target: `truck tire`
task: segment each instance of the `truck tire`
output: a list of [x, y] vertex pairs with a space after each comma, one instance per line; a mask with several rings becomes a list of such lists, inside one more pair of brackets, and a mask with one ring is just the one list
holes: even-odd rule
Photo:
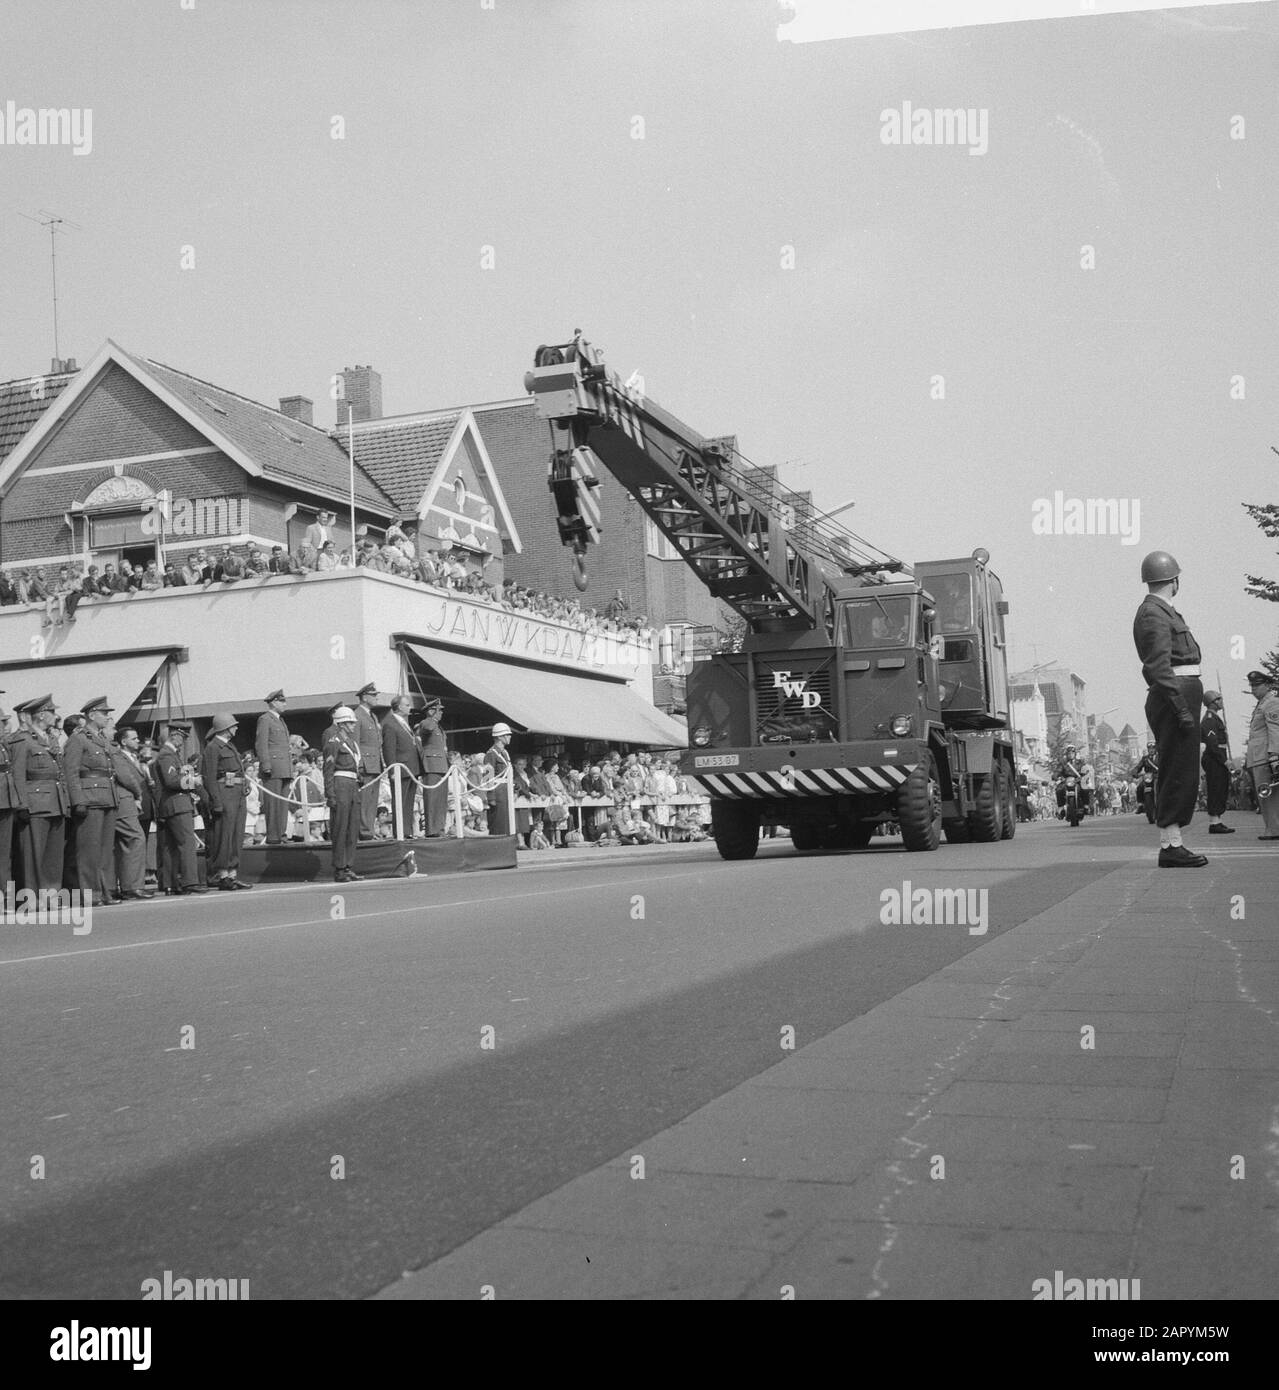
[[940, 844], [942, 823], [940, 791], [934, 757], [930, 752], [924, 761], [910, 775], [897, 794], [896, 819], [901, 831], [904, 847], [909, 852], [924, 852], [936, 850]]
[[972, 839], [972, 833], [965, 818], [945, 819], [943, 826], [947, 843], [962, 844], [970, 843]]
[[864, 848], [868, 845], [877, 827], [872, 823], [854, 823], [833, 827], [824, 834], [822, 842], [825, 848], [839, 850]]
[[1001, 762], [1000, 767], [1002, 786], [1003, 824], [1001, 839], [1009, 840], [1014, 838], [1017, 824], [1016, 799], [1016, 783], [1008, 764]]
[[974, 808], [970, 815], [969, 822], [973, 840], [980, 843], [989, 843], [997, 841], [1001, 838], [1003, 822], [1001, 788], [997, 769], [993, 767], [991, 773], [977, 780], [974, 799]]
[[824, 838], [820, 826], [800, 823], [790, 826], [790, 833], [792, 844], [797, 852], [811, 852], [824, 847]]
[[711, 804], [712, 834], [721, 858], [728, 860], [750, 859], [755, 856], [759, 844], [760, 814], [758, 808], [743, 803], [726, 800], [713, 800]]

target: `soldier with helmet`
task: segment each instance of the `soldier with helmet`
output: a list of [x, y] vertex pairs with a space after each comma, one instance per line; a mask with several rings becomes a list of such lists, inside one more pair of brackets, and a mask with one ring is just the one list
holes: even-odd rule
[[155, 788], [155, 813], [161, 836], [162, 876], [166, 892], [175, 895], [203, 894], [208, 890], [199, 883], [198, 863], [194, 825], [195, 803], [195, 778], [183, 763], [183, 749], [192, 724], [188, 721], [172, 719], [167, 722], [167, 733], [153, 764]]
[[499, 722], [492, 727], [493, 745], [484, 755], [485, 780], [497, 783], [486, 791], [488, 828], [491, 835], [507, 835], [512, 833], [510, 822], [506, 781], [511, 768], [511, 762], [506, 750], [512, 738], [512, 730], [505, 722]]
[[216, 878], [219, 891], [243, 890], [252, 887], [238, 879], [238, 864], [244, 837], [246, 817], [246, 777], [242, 758], [232, 741], [239, 723], [230, 714], [219, 714], [214, 716], [202, 759], [201, 774], [210, 805], [211, 832], [208, 836], [208, 873], [210, 888]]
[[325, 740], [323, 766], [326, 801], [330, 809], [330, 838], [335, 882], [357, 881], [363, 877], [354, 871], [354, 862], [360, 836], [360, 772], [362, 760], [355, 713], [349, 706], [339, 706], [332, 712], [335, 731]]
[[1182, 841], [1182, 829], [1192, 821], [1198, 792], [1200, 720], [1204, 692], [1200, 679], [1200, 649], [1183, 617], [1171, 604], [1179, 590], [1180, 567], [1168, 552], [1158, 551], [1147, 554], [1141, 565], [1141, 578], [1149, 590], [1134, 619], [1133, 636], [1148, 688], [1144, 712], [1157, 744], [1159, 774], [1156, 790], [1156, 822], [1160, 834], [1159, 867], [1197, 867], [1207, 864], [1206, 857], [1187, 848]]
[[1204, 692], [1205, 711], [1201, 723], [1200, 735], [1203, 748], [1201, 759], [1205, 780], [1206, 807], [1209, 823], [1209, 834], [1224, 834], [1235, 833], [1233, 828], [1224, 823], [1223, 816], [1229, 795], [1230, 779], [1228, 736], [1222, 716], [1223, 702], [1221, 694], [1213, 689]]
[[51, 694], [31, 700], [22, 708], [29, 721], [9, 742], [17, 803], [16, 816], [20, 829], [24, 886], [36, 890], [59, 890], [62, 886], [64, 827], [70, 804], [55, 738], [56, 711]]
[[115, 824], [119, 798], [116, 786], [114, 763], [105, 731], [112, 710], [105, 695], [88, 701], [81, 709], [86, 721], [69, 735], [63, 754], [63, 765], [74, 822], [74, 844], [77, 885], [82, 893], [88, 893], [95, 904], [110, 905], [117, 901], [111, 892], [115, 881]]

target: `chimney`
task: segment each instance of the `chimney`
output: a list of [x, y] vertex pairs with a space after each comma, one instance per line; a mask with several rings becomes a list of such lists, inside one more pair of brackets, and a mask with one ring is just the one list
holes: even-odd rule
[[54, 357], [51, 361], [50, 375], [56, 375], [76, 372], [78, 368], [75, 358], [62, 359]]
[[352, 407], [354, 420], [359, 422], [382, 419], [382, 382], [380, 374], [370, 366], [358, 366], [351, 368], [344, 368], [340, 374], [343, 380], [343, 396], [337, 403], [337, 425], [342, 426], [347, 422], [347, 406]]
[[279, 405], [280, 413], [300, 423], [313, 425], [313, 401], [309, 398], [299, 395], [280, 398]]

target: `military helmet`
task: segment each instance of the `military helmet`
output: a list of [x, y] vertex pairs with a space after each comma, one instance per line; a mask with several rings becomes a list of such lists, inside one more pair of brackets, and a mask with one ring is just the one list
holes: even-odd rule
[[1150, 553], [1143, 559], [1141, 567], [1141, 581], [1147, 583], [1160, 583], [1169, 581], [1180, 575], [1180, 568], [1173, 556], [1165, 551], [1155, 551]]

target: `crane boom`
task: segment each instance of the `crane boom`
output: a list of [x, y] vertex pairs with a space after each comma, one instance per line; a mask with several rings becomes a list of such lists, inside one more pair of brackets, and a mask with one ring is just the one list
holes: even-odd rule
[[599, 541], [598, 466], [602, 465], [625, 487], [711, 592], [739, 612], [754, 631], [833, 627], [835, 594], [908, 569], [902, 562], [868, 545], [852, 532], [816, 514], [809, 499], [738, 466], [732, 440], [704, 438], [619, 379], [578, 332], [571, 344], [540, 347], [524, 382], [552, 433], [549, 485], [555, 498], [561, 542], [573, 549], [581, 574], [587, 545]]

